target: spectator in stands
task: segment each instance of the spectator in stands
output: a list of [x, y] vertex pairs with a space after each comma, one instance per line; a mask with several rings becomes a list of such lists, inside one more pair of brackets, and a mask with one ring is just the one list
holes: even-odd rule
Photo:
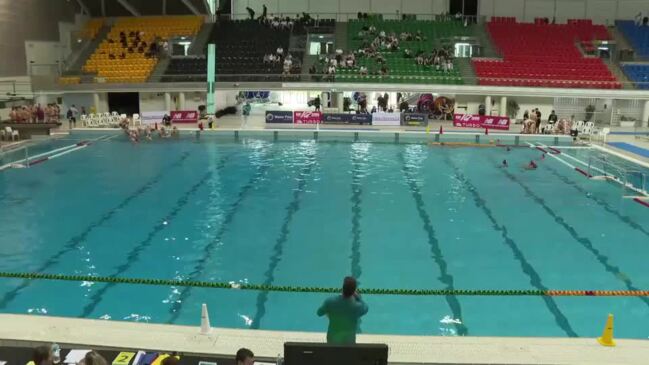
[[250, 17], [250, 20], [254, 20], [255, 18], [255, 12], [252, 8], [248, 7], [246, 7], [246, 11], [247, 11]]
[[282, 57], [284, 52], [284, 51], [282, 47], [283, 46], [279, 46], [276, 51], [277, 56]]
[[39, 346], [33, 349], [31, 360], [27, 365], [52, 365], [53, 361], [52, 362], [52, 357], [51, 348], [48, 346]]
[[235, 358], [236, 364], [237, 365], [254, 365], [255, 359], [254, 360], [254, 355], [252, 351], [246, 348], [242, 348], [237, 351]]
[[353, 344], [356, 340], [356, 334], [361, 317], [368, 312], [368, 307], [357, 292], [357, 281], [352, 277], [346, 277], [343, 284], [342, 295], [335, 296], [327, 299], [317, 311], [318, 316], [328, 315], [329, 323], [327, 337], [327, 342], [333, 344]]
[[267, 6], [264, 4], [263, 3], [262, 10], [262, 15], [260, 17], [261, 20], [265, 20], [267, 17]]
[[43, 109], [40, 104], [37, 105], [36, 114], [36, 118], [38, 122], [39, 123], [43, 123], [45, 118], [45, 113]]
[[79, 363], [79, 365], [108, 365], [108, 363], [105, 358], [95, 351], [89, 351], [85, 356]]
[[289, 57], [288, 57], [284, 60], [283, 67], [283, 74], [286, 75], [290, 74], [290, 72], [292, 65], [292, 59]]
[[368, 74], [368, 70], [366, 66], [361, 66], [359, 70], [360, 75], [366, 75]]

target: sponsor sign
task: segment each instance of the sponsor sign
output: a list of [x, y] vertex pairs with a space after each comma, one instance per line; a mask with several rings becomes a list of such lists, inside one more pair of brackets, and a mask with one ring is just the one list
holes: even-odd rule
[[289, 111], [266, 111], [265, 118], [266, 123], [293, 123], [293, 112]]
[[470, 128], [483, 128], [503, 130], [509, 130], [510, 122], [509, 117], [492, 116], [488, 116], [465, 114], [454, 114], [454, 119], [453, 124], [455, 127]]
[[171, 121], [174, 123], [195, 123], [197, 122], [199, 117], [199, 113], [196, 111], [172, 111], [171, 113], [170, 111]]
[[298, 124], [319, 124], [322, 120], [322, 112], [318, 111], [293, 111], [293, 123]]
[[371, 124], [372, 120], [371, 114], [364, 113], [364, 114], [335, 113], [324, 113], [322, 117], [322, 122], [329, 124]]
[[142, 124], [150, 124], [161, 123], [164, 116], [164, 115], [169, 114], [168, 112], [164, 111], [152, 111], [148, 112], [142, 112], [140, 116]]
[[402, 123], [400, 124], [407, 126], [424, 126], [428, 125], [428, 116], [427, 114], [419, 113], [404, 113], [406, 114], [402, 114]]
[[381, 112], [377, 113], [372, 113], [372, 125], [383, 126], [399, 126], [401, 123], [401, 113], [384, 113]]

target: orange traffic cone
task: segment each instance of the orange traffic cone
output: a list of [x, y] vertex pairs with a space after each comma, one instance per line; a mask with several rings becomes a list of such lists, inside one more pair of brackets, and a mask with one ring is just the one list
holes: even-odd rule
[[596, 340], [603, 346], [613, 347], [617, 345], [613, 339], [613, 323], [614, 319], [613, 314], [609, 314], [607, 319], [606, 324], [601, 337], [600, 337]]

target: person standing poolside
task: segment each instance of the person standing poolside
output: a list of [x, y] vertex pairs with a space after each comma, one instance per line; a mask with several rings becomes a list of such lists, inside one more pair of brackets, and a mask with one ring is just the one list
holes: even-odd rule
[[351, 277], [345, 277], [342, 290], [342, 295], [331, 297], [325, 300], [322, 305], [317, 311], [317, 315], [321, 317], [327, 315], [329, 319], [329, 323], [327, 335], [327, 342], [331, 344], [354, 344], [356, 341], [356, 335], [360, 321], [360, 318], [368, 312], [368, 306], [357, 292], [357, 282], [355, 278]]

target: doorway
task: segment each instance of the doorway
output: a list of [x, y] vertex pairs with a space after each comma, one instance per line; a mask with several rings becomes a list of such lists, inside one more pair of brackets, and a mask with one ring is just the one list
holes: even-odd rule
[[478, 10], [478, 0], [451, 0], [450, 5], [449, 14], [453, 15], [459, 13], [472, 18], [475, 19], [477, 18]]
[[110, 112], [115, 111], [119, 114], [124, 114], [131, 115], [139, 112], [139, 93], [135, 92], [135, 93], [124, 92], [126, 93], [108, 93], [108, 104]]

